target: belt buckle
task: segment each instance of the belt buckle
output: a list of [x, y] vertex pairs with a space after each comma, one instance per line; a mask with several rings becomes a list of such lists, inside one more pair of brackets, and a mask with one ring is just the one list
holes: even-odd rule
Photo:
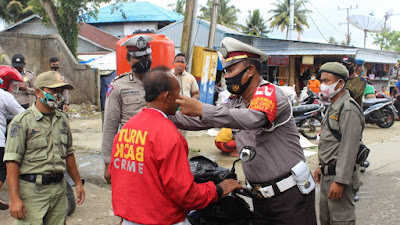
[[262, 188], [261, 186], [257, 184], [258, 185], [253, 185], [256, 187], [252, 188], [251, 189], [251, 190], [255, 196], [256, 198], [260, 199], [264, 199], [264, 197], [260, 190]]

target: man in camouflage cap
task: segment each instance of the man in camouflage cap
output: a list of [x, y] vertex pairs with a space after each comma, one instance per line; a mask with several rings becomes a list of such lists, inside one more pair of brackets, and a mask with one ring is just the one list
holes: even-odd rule
[[[264, 80], [261, 75], [262, 64], [267, 58], [267, 54], [258, 49], [232, 38], [226, 37], [221, 44], [221, 51], [225, 58], [224, 70], [227, 88], [233, 94], [228, 103], [217, 106], [204, 104], [195, 99], [182, 96], [176, 101], [180, 106], [181, 112], [187, 115], [200, 117], [189, 118], [178, 112], [173, 120], [178, 128], [194, 130], [216, 127], [220, 128], [224, 127], [232, 129], [237, 149], [242, 160], [243, 169], [248, 185], [258, 197], [253, 199], [254, 212], [253, 225], [268, 224], [283, 224], [316, 225], [315, 206], [315, 184], [311, 174], [305, 162], [305, 157], [299, 141], [297, 129], [292, 115], [291, 106], [283, 91], [276, 86]], [[245, 155], [252, 155], [253, 157], [242, 157]]]
[[328, 109], [328, 113], [324, 118], [322, 122], [321, 134], [318, 146], [318, 155], [320, 167], [314, 172], [314, 178], [316, 182], [321, 184], [320, 203], [320, 218], [321, 224], [355, 224], [355, 211], [354, 198], [355, 190], [360, 187], [360, 182], [356, 168], [356, 159], [364, 125], [364, 119], [361, 108], [350, 95], [349, 91], [345, 87], [346, 81], [349, 77], [349, 73], [345, 66], [337, 62], [329, 62], [322, 65], [319, 71], [321, 75], [321, 92], [324, 98], [330, 99], [332, 103]]
[[107, 182], [111, 184], [111, 179], [108, 166], [110, 162], [113, 141], [115, 136], [118, 132], [119, 128], [123, 126], [132, 116], [140, 112], [145, 107], [146, 103], [144, 98], [145, 94], [142, 81], [145, 75], [150, 69], [152, 61], [150, 42], [153, 38], [146, 35], [136, 35], [125, 41], [122, 45], [127, 47], [127, 54], [126, 59], [132, 68], [131, 72], [122, 74], [113, 79], [108, 88], [105, 106], [102, 145], [102, 149], [105, 166], [104, 171], [104, 176]]
[[62, 100], [63, 89], [74, 89], [70, 84], [64, 82], [61, 75], [53, 70], [37, 75], [35, 92], [36, 100], [34, 105], [18, 115], [11, 121], [8, 133], [4, 159], [7, 167], [10, 202], [9, 212], [16, 219], [13, 224], [50, 225], [65, 224], [66, 218], [66, 184], [63, 171], [67, 171], [76, 184], [77, 203], [81, 204], [85, 198], [85, 193], [76, 164], [72, 142], [72, 138], [67, 115], [57, 109]]

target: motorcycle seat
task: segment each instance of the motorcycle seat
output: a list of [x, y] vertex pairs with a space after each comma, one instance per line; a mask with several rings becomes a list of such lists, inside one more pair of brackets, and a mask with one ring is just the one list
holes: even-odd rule
[[370, 98], [372, 99], [367, 99], [364, 101], [363, 102], [363, 108], [367, 108], [370, 107], [370, 106], [375, 104], [389, 102], [390, 100], [390, 98]]
[[316, 110], [316, 109], [320, 108], [320, 105], [318, 104], [307, 104], [309, 105], [294, 106], [293, 109], [293, 115], [296, 116], [294, 117], [299, 116], [305, 113]]

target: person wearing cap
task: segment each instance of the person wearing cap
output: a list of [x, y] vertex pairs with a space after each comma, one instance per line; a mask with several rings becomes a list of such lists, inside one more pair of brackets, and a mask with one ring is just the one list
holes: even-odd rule
[[[351, 57], [347, 57], [343, 58], [342, 63], [347, 69], [349, 73], [345, 88], [349, 90], [351, 96], [359, 105], [362, 109], [362, 103], [365, 90], [366, 86], [366, 81], [363, 77], [359, 76], [357, 76], [356, 71], [358, 67], [358, 71], [359, 70], [363, 69], [363, 66], [358, 66], [357, 63], [356, 59], [355, 59]], [[364, 64], [362, 63], [364, 62], [359, 60], [358, 62]]]
[[103, 129], [102, 146], [103, 157], [105, 165], [104, 177], [108, 183], [111, 183], [111, 178], [109, 172], [109, 165], [111, 158], [111, 154], [114, 137], [118, 132], [119, 128], [123, 126], [132, 116], [140, 112], [145, 106], [146, 102], [144, 98], [145, 94], [142, 81], [145, 75], [150, 69], [152, 61], [150, 42], [153, 38], [146, 35], [137, 35], [130, 38], [121, 45], [127, 47], [127, 54], [126, 58], [132, 69], [129, 73], [122, 74], [113, 79], [108, 88], [106, 101], [105, 104]]
[[15, 82], [15, 87], [12, 93], [18, 102], [22, 107], [26, 109], [28, 108], [30, 104], [30, 100], [29, 95], [34, 96], [35, 94], [35, 76], [33, 72], [25, 69], [24, 67], [25, 65], [25, 60], [23, 55], [19, 54], [15, 54], [12, 59], [12, 66], [18, 71], [19, 71], [22, 77], [23, 81], [21, 82]]
[[[60, 110], [67, 112], [69, 111], [69, 103], [70, 105], [69, 98], [69, 92], [66, 88], [63, 93], [64, 100], [62, 104], [60, 106]], [[56, 57], [51, 57], [49, 61], [50, 70], [53, 71], [59, 71], [60, 67], [59, 68], [60, 64], [59, 59]], [[64, 81], [65, 81], [65, 76], [62, 76]]]
[[178, 128], [194, 130], [225, 127], [233, 129], [237, 150], [242, 161], [243, 170], [247, 181], [247, 185], [258, 197], [253, 199], [254, 212], [253, 217], [253, 224], [257, 225], [262, 224], [316, 224], [315, 205], [315, 183], [305, 161], [305, 157], [300, 144], [297, 129], [292, 114], [291, 106], [288, 99], [280, 88], [264, 80], [261, 75], [261, 63], [267, 59], [267, 54], [258, 49], [232, 38], [227, 37], [222, 40], [221, 47], [221, 52], [226, 59], [224, 67], [227, 89], [233, 94], [228, 103], [215, 106], [202, 103], [195, 99], [182, 96], [176, 101], [180, 106], [181, 111], [171, 118], [176, 124]]
[[76, 184], [77, 203], [81, 204], [85, 198], [85, 194], [75, 160], [72, 138], [67, 116], [64, 112], [56, 110], [62, 100], [62, 93], [65, 88], [70, 90], [74, 89], [71, 85], [64, 82], [60, 74], [54, 71], [49, 71], [39, 75], [36, 80], [36, 87], [35, 92], [36, 100], [35, 104], [16, 116], [11, 122], [8, 132], [4, 158], [7, 169], [10, 203], [9, 207], [10, 215], [16, 219], [13, 224], [42, 224], [46, 225], [65, 224], [66, 218], [66, 184], [63, 171], [67, 171]]
[[356, 159], [364, 125], [364, 119], [361, 108], [350, 95], [349, 91], [344, 87], [349, 73], [345, 66], [337, 62], [329, 62], [322, 65], [319, 71], [321, 75], [321, 92], [323, 97], [331, 100], [331, 104], [326, 115], [323, 120], [318, 148], [319, 167], [314, 173], [314, 178], [316, 182], [321, 184], [320, 201], [320, 220], [321, 224], [355, 224], [355, 211], [354, 198], [355, 192], [361, 185], [356, 168]]
[[365, 72], [364, 67], [364, 63], [365, 61], [361, 59], [355, 59], [356, 63], [356, 67], [354, 73], [355, 71], [355, 75], [358, 76], [364, 77]]

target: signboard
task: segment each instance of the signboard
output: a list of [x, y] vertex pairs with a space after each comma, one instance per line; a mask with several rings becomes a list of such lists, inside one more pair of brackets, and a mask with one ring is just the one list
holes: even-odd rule
[[268, 66], [285, 66], [289, 65], [289, 56], [268, 56]]
[[314, 56], [303, 56], [302, 59], [302, 64], [307, 65], [313, 65], [314, 63]]

